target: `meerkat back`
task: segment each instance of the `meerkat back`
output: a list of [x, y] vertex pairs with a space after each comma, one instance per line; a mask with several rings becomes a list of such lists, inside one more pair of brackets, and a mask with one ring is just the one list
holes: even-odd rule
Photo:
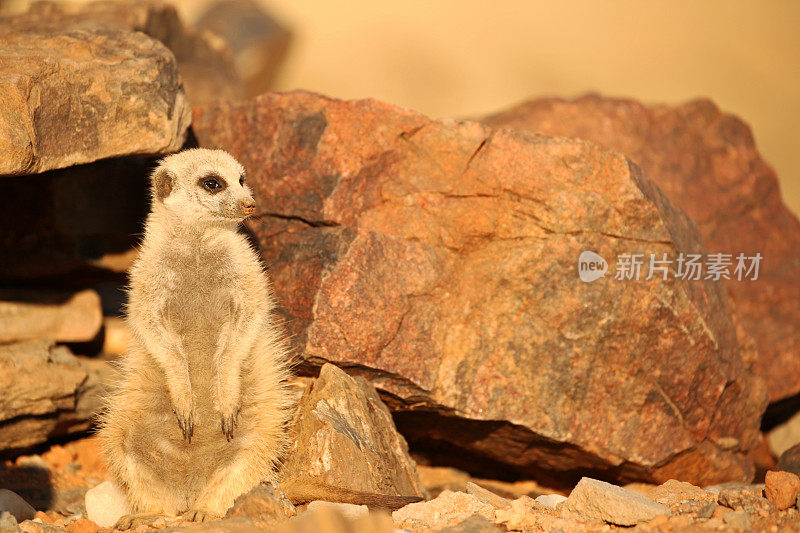
[[110, 470], [137, 512], [170, 515], [182, 514], [190, 519], [201, 520], [223, 516], [236, 498], [262, 481], [274, 479], [274, 471], [283, 448], [288, 406], [286, 344], [272, 314], [275, 306], [267, 276], [255, 251], [237, 230], [242, 220], [254, 212], [255, 205], [240, 164], [224, 151], [197, 149], [178, 153], [162, 160], [152, 177], [153, 202], [139, 256], [131, 270], [127, 318], [133, 337], [132, 345], [120, 362], [118, 378], [107, 399], [99, 430]]

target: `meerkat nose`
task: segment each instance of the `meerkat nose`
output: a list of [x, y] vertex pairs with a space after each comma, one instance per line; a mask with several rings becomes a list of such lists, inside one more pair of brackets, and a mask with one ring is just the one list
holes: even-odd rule
[[242, 200], [241, 204], [245, 212], [249, 213], [247, 214], [251, 214], [254, 212], [256, 203], [254, 202], [256, 201], [251, 198], [246, 199]]

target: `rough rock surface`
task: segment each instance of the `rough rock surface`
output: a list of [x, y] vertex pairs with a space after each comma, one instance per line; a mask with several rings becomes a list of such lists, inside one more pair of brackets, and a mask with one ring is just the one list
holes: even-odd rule
[[98, 333], [102, 324], [102, 309], [99, 295], [93, 289], [72, 293], [20, 290], [0, 290], [0, 343], [40, 338], [47, 338], [61, 342], [84, 342], [92, 340]]
[[582, 516], [601, 519], [612, 524], [623, 526], [630, 526], [653, 519], [660, 515], [670, 515], [671, 511], [665, 506], [657, 503], [639, 494], [605, 482], [589, 478], [583, 478], [573, 490], [564, 505], [566, 510]]
[[157, 41], [143, 34], [116, 30], [67, 30], [59, 32], [19, 32], [5, 26], [0, 32], [3, 44], [0, 54], [0, 70], [4, 75], [0, 83], [0, 91], [4, 96], [0, 110], [0, 175], [30, 174], [121, 155], [159, 154], [177, 150], [184, 142], [190, 114], [172, 53]]
[[164, 44], [174, 55], [188, 100], [193, 106], [221, 99], [239, 100], [244, 97], [244, 85], [235, 65], [230, 51], [223, 40], [208, 32], [199, 32], [182, 23], [174, 6], [158, 0], [135, 0], [107, 1], [101, 0], [82, 4], [43, 1], [34, 3], [27, 12], [13, 17], [0, 18], [0, 31], [34, 31], [43, 33], [70, 30], [88, 30], [142, 32]]
[[99, 410], [103, 384], [110, 371], [107, 362], [74, 357], [67, 347], [57, 346], [50, 340], [33, 340], [0, 345], [0, 408], [0, 450], [24, 448], [43, 443], [53, 438], [88, 429], [91, 417]]
[[775, 173], [759, 154], [748, 126], [736, 117], [722, 112], [710, 101], [700, 100], [677, 106], [645, 106], [635, 101], [588, 96], [572, 101], [550, 98], [532, 100], [482, 119], [486, 124], [550, 135], [576, 137], [594, 141], [625, 154], [638, 164], [674, 205], [684, 210], [698, 225], [709, 253], [763, 255], [757, 281], [737, 281], [733, 275], [726, 283], [736, 314], [740, 344], [756, 346], [758, 362], [754, 369], [766, 378], [771, 402], [800, 393], [800, 305], [800, 222], [782, 202]]
[[[667, 507], [674, 513], [680, 514], [689, 513], [696, 513], [703, 509], [709, 509], [708, 505], [711, 504], [716, 504], [717, 498], [716, 494], [688, 483], [678, 481], [673, 479], [649, 491], [648, 497], [654, 501]], [[710, 507], [713, 510], [714, 505]]]
[[485, 502], [474, 496], [461, 492], [454, 492], [445, 490], [436, 498], [429, 501], [410, 504], [392, 513], [392, 517], [396, 528], [402, 529], [434, 531], [447, 527], [454, 526], [460, 522], [476, 514], [493, 521], [495, 517], [495, 507], [491, 504]]
[[732, 509], [744, 509], [750, 512], [769, 512], [773, 505], [767, 499], [763, 497], [763, 488], [751, 485], [749, 486], [740, 486], [728, 488], [721, 490], [718, 497], [718, 503]]
[[88, 273], [98, 279], [97, 273], [122, 272], [130, 265], [134, 248], [142, 231], [142, 223], [148, 211], [148, 175], [155, 163], [152, 157], [116, 158], [33, 175], [2, 178], [7, 196], [18, 201], [6, 203], [0, 214], [0, 277], [9, 284], [45, 277], [60, 277], [54, 285], [69, 287]]
[[290, 444], [280, 474], [281, 484], [294, 502], [297, 496], [289, 487], [308, 482], [359, 492], [393, 496], [424, 496], [424, 488], [419, 480], [414, 461], [409, 457], [407, 443], [396, 430], [389, 411], [380, 399], [373, 387], [362, 377], [352, 378], [334, 365], [328, 364], [322, 367], [319, 378], [304, 393], [299, 403], [290, 431]]
[[[495, 474], [504, 469], [567, 485], [588, 468], [614, 479], [665, 481], [675, 477], [702, 484], [728, 479], [749, 479], [753, 467], [743, 453], [758, 442], [758, 420], [766, 401], [763, 383], [751, 379], [742, 364], [723, 286], [712, 282], [688, 282], [670, 275], [645, 281], [614, 280], [614, 258], [621, 254], [668, 254], [703, 251], [694, 224], [622, 155], [579, 140], [537, 137], [511, 131], [497, 131], [473, 122], [435, 121], [414, 112], [371, 100], [343, 102], [307, 93], [268, 94], [246, 103], [195, 108], [193, 127], [202, 146], [229, 149], [249, 170], [261, 216], [252, 224], [298, 351], [309, 365], [331, 360], [367, 377], [385, 393], [400, 430], [418, 450], [427, 450], [439, 462]], [[592, 249], [610, 262], [607, 277], [588, 284], [578, 279], [577, 256]], [[560, 471], [553, 480], [544, 479], [544, 473]]]
[[788, 509], [796, 504], [800, 490], [800, 478], [795, 473], [779, 471], [767, 471], [765, 479], [765, 497], [771, 502], [780, 510]]

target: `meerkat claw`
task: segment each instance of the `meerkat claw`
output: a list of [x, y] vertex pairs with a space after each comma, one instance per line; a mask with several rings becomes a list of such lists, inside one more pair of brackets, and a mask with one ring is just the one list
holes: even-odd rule
[[221, 426], [222, 432], [225, 436], [229, 443], [233, 438], [233, 430], [236, 425], [235, 415], [231, 415], [227, 416], [221, 415]]
[[206, 511], [193, 509], [181, 515], [181, 518], [187, 521], [198, 522], [202, 522], [211, 521], [219, 518], [218, 516]]
[[191, 414], [183, 416], [177, 413], [177, 411], [173, 410], [176, 416], [179, 427], [181, 430], [184, 439], [191, 443], [191, 439], [193, 435], [194, 424], [193, 423], [193, 418]]

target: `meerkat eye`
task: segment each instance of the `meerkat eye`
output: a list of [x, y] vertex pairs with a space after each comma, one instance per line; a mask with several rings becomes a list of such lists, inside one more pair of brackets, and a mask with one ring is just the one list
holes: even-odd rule
[[246, 180], [244, 175], [242, 175], [239, 180], [239, 182], [240, 186], [244, 186]]
[[199, 184], [200, 186], [212, 194], [216, 194], [226, 188], [225, 182], [217, 176], [211, 175], [200, 179]]

